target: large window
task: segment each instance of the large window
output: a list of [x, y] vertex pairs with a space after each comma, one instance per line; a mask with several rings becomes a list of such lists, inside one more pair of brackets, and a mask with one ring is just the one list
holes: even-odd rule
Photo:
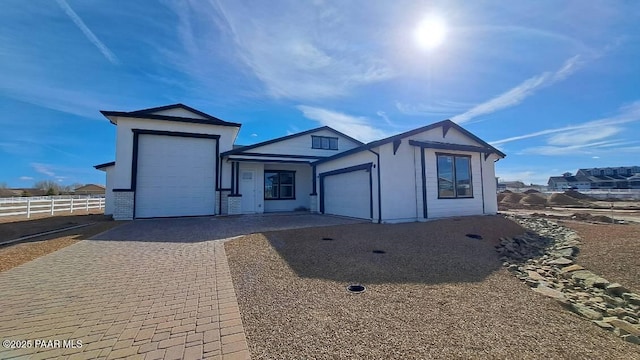
[[295, 199], [295, 171], [266, 170], [264, 174], [264, 183], [265, 181], [264, 196], [264, 200], [286, 200]]
[[312, 148], [315, 149], [338, 150], [338, 138], [336, 137], [314, 136], [312, 134]]
[[473, 196], [471, 177], [471, 156], [450, 155], [444, 154], [437, 154], [437, 161], [438, 183], [438, 198], [468, 198]]

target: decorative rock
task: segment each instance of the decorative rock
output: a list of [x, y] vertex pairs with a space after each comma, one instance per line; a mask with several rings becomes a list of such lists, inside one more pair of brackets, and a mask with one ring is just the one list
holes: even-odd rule
[[639, 295], [632, 293], [628, 293], [628, 292], [622, 294], [622, 298], [627, 302], [631, 304], [638, 305], [640, 305], [640, 295]]
[[555, 265], [568, 265], [573, 263], [573, 261], [564, 257], [561, 257], [554, 260], [548, 262], [548, 264]]
[[560, 273], [563, 274], [579, 270], [583, 270], [584, 268], [581, 266], [576, 264], [572, 264], [574, 265], [567, 266], [561, 269]]
[[628, 342], [635, 344], [640, 345], [640, 337], [632, 335], [626, 335], [622, 336], [622, 339]]
[[531, 287], [537, 287], [539, 283], [537, 283], [539, 282], [530, 278], [527, 278], [525, 281], [526, 284]]
[[606, 311], [607, 315], [613, 316], [617, 317], [622, 318], [626, 316], [630, 316], [633, 317], [633, 313], [623, 308], [619, 307], [617, 308], [611, 309], [607, 309]]
[[571, 278], [575, 280], [582, 281], [584, 281], [588, 279], [593, 277], [597, 277], [597, 275], [596, 275], [590, 271], [586, 270], [580, 270], [572, 273], [571, 274]]
[[532, 290], [548, 297], [550, 297], [556, 299], [566, 299], [566, 296], [560, 291], [553, 289], [552, 289], [547, 286], [541, 285], [537, 287]]
[[614, 326], [604, 321], [603, 321], [593, 320], [595, 321], [591, 321], [600, 327], [606, 330], [613, 330], [614, 328]]
[[620, 296], [624, 293], [628, 293], [628, 290], [618, 283], [612, 283], [605, 288], [608, 293], [616, 296]]
[[530, 279], [532, 279], [538, 281], [544, 281], [545, 279], [543, 276], [538, 273], [534, 271], [528, 270], [527, 273]]
[[607, 280], [603, 278], [599, 277], [592, 277], [594, 278], [589, 278], [585, 280], [585, 285], [591, 287], [595, 287], [604, 289], [606, 286], [610, 284], [611, 283]]
[[[527, 229], [528, 233], [510, 238], [502, 238], [496, 248], [504, 267], [519, 279], [531, 287], [533, 291], [557, 300], [563, 307], [590, 320], [603, 329], [610, 330], [627, 341], [640, 345], [640, 295], [632, 293], [618, 283], [613, 283], [574, 263], [574, 258], [579, 252], [579, 237], [574, 231], [546, 219], [507, 216]], [[608, 316], [603, 318], [603, 314]]]
[[577, 255], [577, 248], [573, 247], [574, 246], [570, 246], [568, 247], [564, 247], [554, 251], [552, 254], [557, 256], [560, 257], [573, 257], [576, 253]]
[[626, 332], [625, 334], [619, 335], [621, 336], [627, 334], [631, 334], [636, 336], [640, 336], [640, 329], [639, 329], [633, 325], [623, 320], [617, 319], [613, 319], [608, 321], [607, 322], [614, 326], [618, 329], [620, 329]]
[[622, 299], [618, 297], [614, 297], [606, 295], [602, 294], [604, 295], [599, 295], [608, 303], [617, 306], [623, 306], [625, 303], [626, 302]]
[[592, 320], [600, 320], [603, 318], [601, 313], [583, 305], [577, 304], [572, 304], [571, 309], [576, 313], [582, 316]]

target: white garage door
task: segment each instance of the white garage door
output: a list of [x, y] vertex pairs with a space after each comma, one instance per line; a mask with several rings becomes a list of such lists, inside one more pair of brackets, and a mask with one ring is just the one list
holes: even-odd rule
[[157, 217], [211, 215], [215, 213], [215, 170], [217, 165], [215, 153], [216, 146], [215, 139], [209, 139], [141, 134], [138, 141], [138, 156], [135, 213], [137, 218]]
[[324, 213], [358, 218], [371, 219], [370, 210], [371, 193], [370, 186], [370, 173], [364, 170], [359, 170], [350, 172], [334, 175], [324, 177]]

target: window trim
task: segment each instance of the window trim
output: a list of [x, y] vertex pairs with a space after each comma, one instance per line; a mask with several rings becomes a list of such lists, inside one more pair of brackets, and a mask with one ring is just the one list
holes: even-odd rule
[[[265, 169], [263, 173], [263, 179], [264, 177], [263, 186], [263, 198], [265, 201], [269, 201], [273, 200], [277, 201], [282, 200], [296, 200], [296, 170], [277, 170]], [[276, 198], [267, 197], [266, 184], [267, 177], [266, 174], [269, 173], [278, 173], [278, 181], [279, 179], [278, 188], [278, 197]], [[285, 198], [281, 197], [280, 180], [280, 174], [284, 173], [291, 174], [293, 179], [292, 188], [292, 193], [293, 197], [287, 197]]]
[[[436, 184], [438, 199], [473, 199], [474, 197], [473, 181], [472, 164], [473, 155], [460, 154], [448, 153], [436, 152]], [[453, 169], [452, 173], [453, 177], [453, 184], [454, 196], [441, 196], [440, 192], [439, 173], [439, 162], [438, 160], [439, 156], [451, 156], [453, 159]], [[471, 195], [469, 196], [458, 196], [457, 192], [456, 165], [455, 157], [464, 157], [468, 158], [469, 162], [469, 176]]]
[[[311, 135], [312, 141], [311, 147], [312, 149], [325, 150], [331, 150], [335, 151], [339, 150], [339, 138], [337, 137], [323, 136], [315, 135]], [[328, 148], [323, 148], [322, 143], [323, 139], [327, 139], [328, 143]], [[316, 138], [318, 138], [320, 142], [320, 146], [318, 147], [314, 145], [314, 142]], [[335, 139], [335, 148], [332, 148], [331, 144], [333, 139], [334, 141]]]

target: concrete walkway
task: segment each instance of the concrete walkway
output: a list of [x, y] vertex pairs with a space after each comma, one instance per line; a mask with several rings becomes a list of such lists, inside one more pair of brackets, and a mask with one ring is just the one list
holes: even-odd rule
[[308, 215], [276, 215], [149, 220], [135, 221], [115, 228], [90, 240], [85, 240], [0, 274], [0, 340], [23, 340], [25, 349], [10, 349], [0, 346], [0, 359], [20, 358], [31, 359], [249, 359], [249, 353], [223, 243], [211, 240], [259, 231], [360, 222], [355, 220]]

